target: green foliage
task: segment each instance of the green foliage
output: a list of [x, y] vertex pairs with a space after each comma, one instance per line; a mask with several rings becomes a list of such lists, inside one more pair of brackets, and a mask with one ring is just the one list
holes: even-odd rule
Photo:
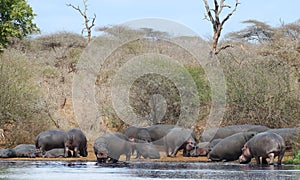
[[204, 105], [209, 103], [211, 99], [211, 92], [208, 80], [207, 79], [204, 69], [200, 66], [187, 66], [185, 67], [189, 73], [192, 77], [195, 83], [197, 88], [198, 88], [199, 99], [201, 104]]
[[39, 30], [34, 22], [33, 24], [33, 19], [35, 15], [32, 10], [32, 8], [28, 5], [26, 0], [1, 0], [0, 3], [0, 18], [1, 22], [0, 27], [0, 47], [6, 47], [9, 42], [9, 39], [15, 37], [20, 39], [27, 36], [29, 34], [40, 31]]
[[300, 164], [300, 150], [297, 150], [296, 152], [295, 150], [294, 157], [293, 159], [289, 159], [285, 161], [285, 163], [292, 164]]

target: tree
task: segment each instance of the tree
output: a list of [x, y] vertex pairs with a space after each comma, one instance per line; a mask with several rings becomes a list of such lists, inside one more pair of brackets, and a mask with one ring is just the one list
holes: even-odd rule
[[267, 42], [271, 41], [275, 33], [275, 29], [270, 26], [267, 24], [266, 23], [255, 20], [248, 20], [241, 22], [244, 24], [249, 24], [251, 25], [246, 28], [237, 32], [233, 32], [228, 34], [227, 36], [233, 40], [242, 40], [252, 42], [258, 42], [260, 43]]
[[217, 47], [218, 45], [219, 39], [221, 35], [222, 30], [225, 23], [233, 14], [236, 11], [237, 7], [239, 4], [238, 0], [235, 0], [235, 4], [233, 9], [227, 14], [223, 20], [220, 19], [220, 16], [223, 11], [224, 8], [228, 8], [231, 9], [231, 6], [227, 5], [224, 4], [225, 0], [220, 0], [220, 4], [217, 0], [214, 0], [214, 7], [212, 10], [210, 7], [207, 1], [208, 0], [203, 0], [206, 10], [206, 12], [205, 19], [209, 20], [211, 23], [213, 27], [213, 32], [214, 32], [212, 44], [212, 54], [217, 54], [223, 49], [225, 49], [232, 46], [230, 45], [222, 46], [222, 47], [218, 49]]
[[[92, 28], [96, 25], [94, 24], [95, 22], [96, 16], [94, 13], [94, 17], [91, 19], [92, 18], [88, 17], [87, 12], [88, 8], [87, 7], [87, 0], [83, 0], [84, 7], [83, 11], [78, 5], [77, 7], [71, 4], [67, 4], [67, 6], [71, 7], [79, 12], [82, 17], [84, 18], [85, 22], [85, 28], [83, 28], [81, 33], [83, 34], [83, 33], [86, 29], [88, 36], [87, 34], [88, 38], [88, 44], [91, 40], [91, 34]], [[90, 23], [91, 20], [91, 25]]]
[[15, 37], [21, 39], [32, 33], [37, 32], [39, 32], [39, 29], [35, 23], [33, 23], [33, 20], [36, 15], [35, 13], [34, 15], [32, 8], [28, 5], [26, 0], [1, 0], [0, 3], [0, 48], [5, 48], [9, 42], [11, 38]]

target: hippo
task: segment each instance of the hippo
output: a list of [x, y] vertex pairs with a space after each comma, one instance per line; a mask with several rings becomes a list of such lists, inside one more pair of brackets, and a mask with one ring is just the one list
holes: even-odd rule
[[148, 142], [151, 142], [151, 138], [149, 132], [147, 128], [132, 126], [129, 127], [124, 130], [124, 135], [126, 135], [129, 139], [133, 139], [136, 140], [136, 139]]
[[295, 147], [299, 146], [300, 138], [300, 128], [280, 128], [276, 129], [271, 129], [265, 132], [270, 132], [278, 134], [284, 139], [286, 146], [286, 150], [289, 150]]
[[278, 165], [281, 165], [281, 162], [285, 152], [285, 143], [283, 138], [279, 135], [275, 133], [269, 132], [263, 132], [256, 135], [245, 144], [242, 149], [242, 154], [239, 158], [239, 160], [241, 164], [250, 162], [253, 156], [256, 160], [256, 164], [261, 164], [260, 161], [260, 157], [262, 157], [262, 164], [268, 164], [268, 163], [265, 158], [270, 158], [270, 160], [269, 164], [273, 166], [274, 162], [274, 158], [278, 155]]
[[[67, 154], [69, 149], [73, 151], [73, 157], [79, 157], [80, 155], [84, 157], [87, 157], [88, 154], [87, 149], [87, 140], [85, 134], [79, 129], [73, 128], [67, 132], [68, 138], [66, 142], [66, 152]], [[68, 156], [66, 153], [66, 158]]]
[[251, 125], [246, 124], [242, 125], [235, 125], [222, 127], [216, 128], [205, 129], [200, 138], [200, 142], [209, 142], [213, 140], [214, 139], [222, 139], [237, 133], [242, 132], [257, 132], [257, 133], [269, 130], [269, 128], [265, 126], [259, 125]]
[[218, 143], [214, 146], [208, 154], [208, 158], [212, 160], [213, 161], [233, 161], [239, 159], [239, 157], [242, 153], [242, 148], [245, 143], [257, 134], [256, 132], [241, 132], [230, 136], [223, 139]]
[[6, 148], [4, 149], [0, 149], [0, 158], [12, 158], [16, 157], [16, 153], [14, 149], [10, 148]]
[[66, 148], [66, 142], [68, 138], [67, 132], [63, 130], [49, 130], [41, 132], [39, 135], [38, 134], [35, 140], [35, 144], [37, 153], [41, 153], [43, 156], [45, 153], [45, 152], [55, 148]]
[[36, 155], [36, 149], [34, 144], [21, 144], [17, 145], [17, 146], [13, 148], [16, 154], [16, 157], [25, 157], [34, 158], [39, 155]]
[[[48, 151], [46, 151], [46, 153], [42, 156], [45, 158], [56, 158], [65, 157], [65, 149], [63, 148], [55, 148], [53, 149], [52, 149]], [[67, 151], [68, 155], [67, 157], [72, 157], [72, 155], [71, 151]]]
[[210, 151], [209, 145], [211, 144], [208, 142], [199, 142], [196, 146], [196, 152], [197, 156], [207, 156], [207, 155]]
[[[124, 135], [126, 135], [129, 139], [131, 143], [132, 147], [132, 155], [136, 150], [135, 144], [139, 142], [137, 141], [151, 142], [151, 138], [147, 128], [132, 126], [130, 126], [124, 130]], [[137, 154], [136, 158], [138, 158], [140, 157], [138, 153]]]
[[[172, 129], [171, 129], [169, 133], [164, 137], [164, 144], [166, 156], [168, 156], [175, 157], [178, 151], [182, 149], [183, 149], [183, 156], [197, 156], [196, 153], [196, 146], [197, 142], [195, 134], [191, 131], [193, 130], [182, 128], [177, 127]], [[171, 149], [171, 155], [169, 155], [169, 149]]]
[[157, 125], [153, 125], [149, 127], [147, 127], [147, 129], [149, 133], [151, 138], [151, 142], [152, 142], [157, 145], [164, 145], [164, 143], [163, 139], [172, 129], [176, 127], [175, 125], [159, 124]]
[[160, 155], [159, 152], [153, 144], [153, 143], [140, 140], [138, 140], [135, 145], [137, 152], [137, 156], [138, 160], [142, 155], [145, 159], [160, 159]]
[[224, 140], [220, 138], [216, 139], [213, 139], [211, 142], [210, 140], [209, 147], [210, 150], [214, 148], [213, 147], [217, 145], [221, 140]]
[[126, 161], [130, 161], [131, 151], [131, 147], [128, 137], [120, 133], [114, 132], [113, 133], [109, 133], [103, 136], [97, 138], [94, 143], [94, 152], [97, 158], [97, 162], [100, 163], [106, 163], [109, 159], [109, 162], [116, 163], [117, 163], [120, 157], [120, 155], [125, 154], [126, 156]]

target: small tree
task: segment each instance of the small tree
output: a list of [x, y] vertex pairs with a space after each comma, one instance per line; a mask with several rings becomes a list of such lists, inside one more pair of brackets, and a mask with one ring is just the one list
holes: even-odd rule
[[27, 36], [27, 35], [35, 32], [39, 32], [39, 30], [36, 25], [33, 21], [34, 17], [37, 15], [33, 13], [32, 8], [28, 5], [26, 0], [1, 0], [0, 3], [0, 22], [1, 20], [0, 27], [0, 48], [6, 47], [12, 37], [20, 38], [20, 39]]
[[[84, 18], [85, 22], [85, 28], [83, 28], [81, 33], [83, 34], [83, 33], [86, 29], [88, 36], [87, 34], [88, 38], [88, 44], [91, 40], [91, 34], [92, 28], [96, 25], [94, 24], [95, 22], [96, 16], [94, 13], [94, 17], [91, 19], [92, 18], [88, 17], [87, 12], [88, 8], [87, 7], [87, 0], [83, 0], [84, 7], [83, 11], [78, 5], [77, 7], [71, 4], [67, 4], [67, 6], [71, 7], [79, 12], [82, 17]], [[91, 25], [90, 23], [91, 21]]]
[[222, 21], [220, 18], [220, 16], [224, 8], [231, 8], [231, 6], [227, 5], [224, 4], [225, 0], [220, 0], [220, 2], [219, 2], [216, 0], [214, 0], [214, 7], [212, 10], [210, 7], [207, 1], [208, 0], [203, 0], [206, 10], [206, 12], [205, 19], [209, 20], [211, 23], [213, 27], [213, 32], [214, 32], [212, 44], [212, 54], [217, 54], [223, 49], [227, 49], [225, 48], [231, 47], [231, 45], [227, 45], [220, 48], [219, 49], [217, 48], [219, 39], [221, 35], [222, 30], [225, 23], [233, 14], [236, 10], [236, 9], [239, 4], [238, 0], [235, 0], [235, 4], [234, 7], [231, 12], [228, 13]]
[[227, 36], [233, 40], [242, 40], [252, 42], [258, 42], [260, 43], [267, 42], [271, 41], [275, 33], [275, 29], [270, 26], [267, 24], [266, 23], [255, 20], [248, 20], [241, 22], [245, 24], [249, 24], [251, 25], [240, 31], [236, 32], [232, 32], [227, 35]]

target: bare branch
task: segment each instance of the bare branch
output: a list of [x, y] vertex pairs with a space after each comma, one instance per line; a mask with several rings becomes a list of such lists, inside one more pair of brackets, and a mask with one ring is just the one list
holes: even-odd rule
[[88, 35], [87, 34], [88, 38], [88, 42], [90, 42], [91, 38], [91, 31], [92, 29], [95, 25], [96, 14], [94, 14], [94, 17], [92, 19], [91, 25], [90, 23], [89, 25], [90, 19], [87, 15], [87, 11], [88, 7], [87, 4], [87, 0], [83, 0], [84, 5], [84, 9], [82, 10], [78, 5], [77, 7], [71, 4], [65, 4], [70, 7], [71, 7], [80, 13], [80, 15], [84, 18], [85, 22], [85, 28], [82, 29], [81, 34], [83, 34], [85, 30], [87, 31]]
[[238, 0], [236, 0], [235, 6], [233, 10], [224, 18], [221, 24], [223, 27], [223, 25], [230, 17], [230, 16], [234, 15], [233, 14], [237, 9], [237, 7], [239, 4]]
[[208, 16], [209, 21], [211, 21], [214, 25], [214, 19], [211, 13], [211, 12], [208, 2], [205, 0], [202, 1], [204, 2], [207, 14], [206, 18]]
[[[213, 27], [214, 34], [212, 44], [212, 53], [217, 54], [222, 50], [232, 46], [229, 45], [222, 47], [218, 50], [217, 49], [218, 42], [221, 35], [221, 33], [223, 26], [227, 20], [231, 17], [236, 10], [239, 3], [238, 0], [235, 0], [235, 6], [233, 10], [229, 13], [227, 15], [221, 22], [220, 20], [220, 16], [223, 10], [223, 8], [230, 8], [232, 7], [228, 5], [224, 5], [225, 0], [219, 0], [220, 3], [218, 3], [218, 0], [214, 0], [214, 9], [210, 9], [209, 5], [207, 1], [208, 0], [203, 0], [205, 7], [207, 13], [206, 14], [205, 19], [208, 19], [211, 23]], [[213, 18], [212, 12], [214, 12], [214, 16]]]

